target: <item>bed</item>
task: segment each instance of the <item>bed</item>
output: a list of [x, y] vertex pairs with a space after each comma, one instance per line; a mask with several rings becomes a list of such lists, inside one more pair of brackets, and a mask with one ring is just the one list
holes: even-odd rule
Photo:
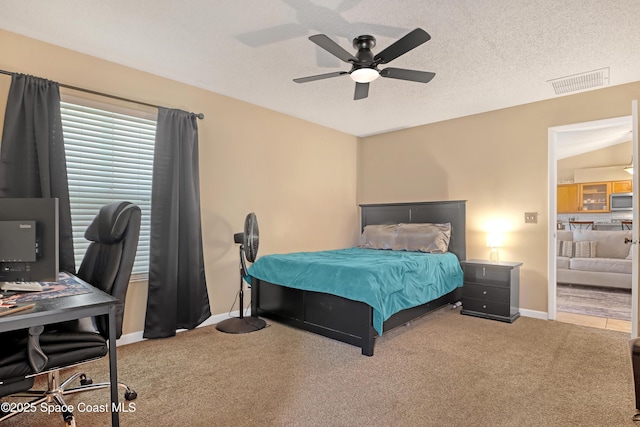
[[[251, 315], [265, 317], [281, 323], [360, 347], [363, 355], [373, 356], [375, 339], [383, 333], [443, 306], [462, 299], [460, 261], [466, 260], [465, 226], [465, 201], [428, 202], [361, 205], [361, 227], [363, 231], [369, 226], [378, 226], [395, 224], [451, 224], [447, 254], [434, 254], [352, 248], [342, 250], [280, 255], [268, 255], [260, 258], [249, 269], [252, 296]], [[345, 267], [334, 274], [324, 266], [316, 268], [316, 262], [328, 264], [347, 258], [357, 259], [368, 251], [374, 260], [361, 262], [376, 267], [379, 272], [386, 270], [394, 271], [397, 267], [396, 262], [423, 263], [435, 265], [442, 270], [452, 271], [456, 279], [448, 278], [438, 279], [437, 291], [425, 291], [424, 302], [416, 305], [397, 297], [395, 290], [388, 291], [388, 295], [370, 295], [365, 291], [355, 295], [349, 294], [350, 289], [366, 286], [367, 282], [380, 281], [390, 283], [396, 279], [384, 277], [375, 280], [369, 271], [355, 272]], [[267, 280], [267, 272], [289, 271], [289, 267], [297, 263], [308, 266], [300, 272], [289, 275], [276, 275], [277, 280]], [[422, 264], [411, 264], [410, 270], [422, 271]], [[318, 287], [323, 280], [327, 283], [322, 289]], [[283, 269], [282, 262], [291, 262]], [[392, 301], [389, 306], [384, 306], [388, 299]], [[408, 273], [404, 271], [397, 274], [403, 275]]]

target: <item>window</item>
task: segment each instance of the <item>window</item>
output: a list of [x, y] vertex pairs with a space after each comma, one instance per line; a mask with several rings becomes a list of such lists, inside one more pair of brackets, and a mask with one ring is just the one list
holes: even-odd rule
[[142, 219], [139, 244], [132, 275], [133, 278], [143, 278], [148, 274], [151, 193], [153, 161], [156, 121], [149, 118], [101, 109], [69, 102], [61, 102], [61, 110], [67, 166], [75, 257], [76, 266], [78, 267], [89, 243], [84, 237], [85, 231], [101, 207], [106, 204], [117, 201], [125, 200], [139, 205], [142, 211]]

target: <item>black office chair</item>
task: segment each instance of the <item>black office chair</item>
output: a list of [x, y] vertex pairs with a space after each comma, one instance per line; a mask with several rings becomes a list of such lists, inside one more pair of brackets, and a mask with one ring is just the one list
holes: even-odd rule
[[[60, 384], [60, 369], [104, 357], [108, 351], [108, 315], [59, 324], [3, 334], [0, 338], [3, 344], [0, 350], [0, 396], [25, 397], [36, 398], [32, 402], [35, 406], [46, 401], [66, 407], [62, 396], [72, 393], [110, 387], [110, 382], [95, 384], [83, 373], [76, 373]], [[116, 310], [116, 337], [121, 337], [125, 300], [138, 242], [141, 218], [141, 212], [138, 206], [128, 202], [117, 202], [102, 207], [85, 233], [85, 238], [91, 242], [81, 263], [77, 276], [92, 285], [117, 298], [120, 302]], [[48, 374], [48, 390], [37, 391], [29, 389], [33, 386], [34, 375]], [[125, 389], [125, 400], [132, 400], [137, 397], [136, 393], [124, 384], [118, 384]], [[63, 416], [67, 425], [74, 425], [73, 413], [65, 412]], [[86, 320], [93, 320], [94, 330], [86, 330]], [[18, 413], [0, 413], [1, 421]], [[68, 388], [79, 377], [81, 386]]]

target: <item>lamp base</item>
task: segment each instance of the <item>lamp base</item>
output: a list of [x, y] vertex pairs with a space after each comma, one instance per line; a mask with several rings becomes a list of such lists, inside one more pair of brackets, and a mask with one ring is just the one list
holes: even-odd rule
[[237, 318], [233, 317], [222, 321], [216, 325], [216, 329], [222, 332], [226, 333], [239, 334], [252, 332], [260, 330], [266, 327], [266, 322], [258, 317], [249, 317]]
[[490, 262], [494, 263], [498, 263], [499, 261], [499, 254], [498, 249], [494, 247], [495, 248], [491, 248], [490, 254], [489, 258]]

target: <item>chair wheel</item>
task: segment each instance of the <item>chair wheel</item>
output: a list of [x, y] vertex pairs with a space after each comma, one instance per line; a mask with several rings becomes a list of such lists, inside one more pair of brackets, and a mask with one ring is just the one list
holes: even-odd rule
[[84, 374], [81, 374], [80, 377], [80, 384], [84, 386], [85, 385], [89, 385], [93, 384], [92, 378], [88, 377]]
[[137, 398], [137, 393], [133, 390], [129, 390], [125, 392], [124, 396], [125, 400], [129, 401], [133, 400]]
[[76, 426], [75, 421], [73, 413], [68, 411], [63, 411], [62, 414], [64, 420], [66, 425], [69, 426]]

